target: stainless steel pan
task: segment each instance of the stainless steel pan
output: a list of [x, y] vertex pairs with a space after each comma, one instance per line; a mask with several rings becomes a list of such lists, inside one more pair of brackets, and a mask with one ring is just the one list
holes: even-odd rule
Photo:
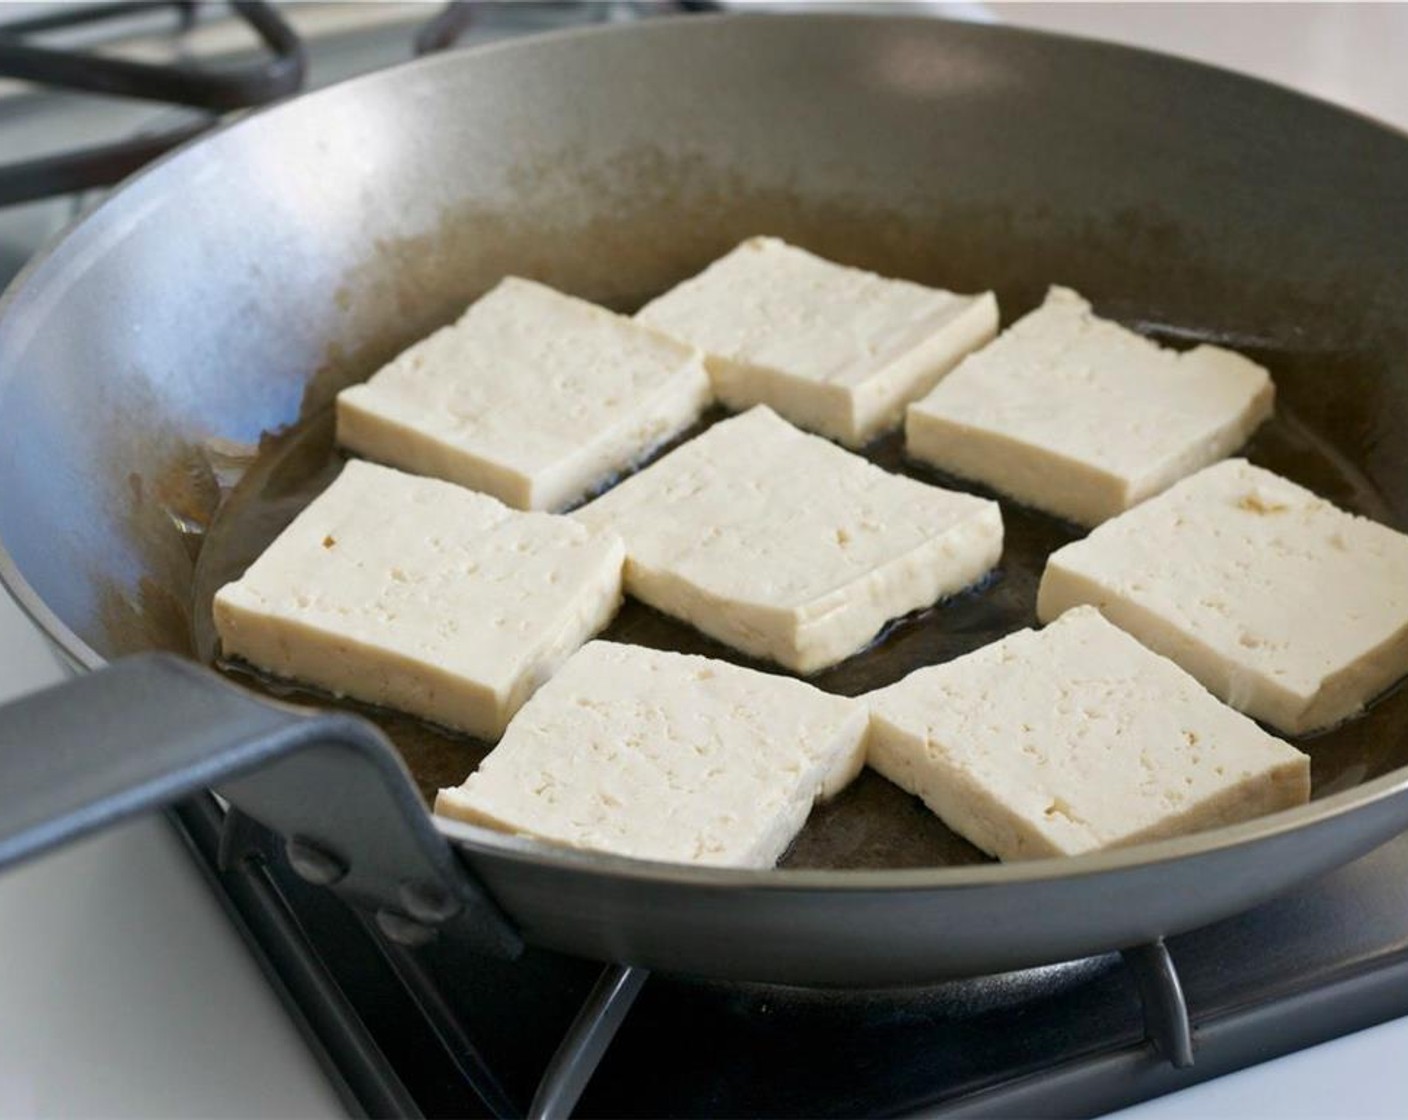
[[[960, 290], [996, 287], [1009, 322], [1055, 281], [1081, 288], [1104, 312], [1174, 341], [1210, 338], [1250, 351], [1274, 369], [1282, 411], [1251, 453], [1348, 506], [1402, 526], [1408, 497], [1408, 139], [1368, 121], [1257, 82], [1127, 49], [1011, 31], [908, 19], [795, 16], [699, 18], [548, 37], [424, 61], [297, 100], [186, 148], [120, 189], [21, 277], [0, 310], [0, 575], [78, 669], [117, 665], [0, 715], [0, 860], [24, 858], [81, 831], [215, 783], [237, 805], [291, 837], [290, 856], [410, 941], [434, 928], [510, 948], [516, 938], [586, 956], [712, 976], [830, 985], [894, 985], [1034, 965], [1147, 942], [1240, 910], [1365, 852], [1408, 826], [1408, 699], [1397, 692], [1348, 729], [1311, 741], [1318, 798], [1306, 808], [1195, 837], [1077, 859], [988, 865], [876, 778], [818, 817], [782, 870], [731, 872], [643, 864], [556, 850], [429, 818], [414, 790], [461, 779], [479, 750], [382, 719], [412, 764], [414, 780], [369, 726], [344, 715], [306, 718], [249, 698], [186, 662], [126, 657], [154, 649], [208, 656], [207, 595], [318, 487], [333, 460], [320, 410], [332, 396], [511, 271], [628, 309], [752, 233], [776, 233], [836, 258]], [[1003, 579], [989, 591], [901, 625], [879, 653], [842, 666], [820, 683], [853, 692], [1028, 623], [1041, 556], [1069, 530], [1012, 508]], [[616, 631], [640, 641], [680, 644], [694, 639], [637, 608]], [[894, 440], [876, 455], [902, 470]]]

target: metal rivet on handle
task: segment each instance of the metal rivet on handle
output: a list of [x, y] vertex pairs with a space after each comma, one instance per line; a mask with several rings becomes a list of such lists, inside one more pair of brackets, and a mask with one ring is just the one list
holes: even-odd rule
[[404, 881], [399, 888], [399, 897], [406, 912], [418, 921], [433, 925], [441, 924], [456, 915], [462, 908], [462, 902], [436, 884], [411, 881]]
[[313, 885], [328, 886], [336, 883], [345, 877], [348, 871], [348, 863], [333, 853], [304, 837], [294, 836], [287, 841], [285, 850], [290, 866], [299, 877]]
[[407, 947], [416, 947], [427, 943], [436, 937], [436, 930], [405, 914], [383, 906], [375, 914], [376, 922], [382, 933], [390, 940]]

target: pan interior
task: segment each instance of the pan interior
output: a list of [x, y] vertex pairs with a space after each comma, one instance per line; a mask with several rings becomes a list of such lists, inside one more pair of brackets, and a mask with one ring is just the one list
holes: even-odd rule
[[[237, 577], [273, 539], [336, 475], [345, 459], [334, 445], [332, 410], [325, 407], [267, 443], [222, 504], [205, 537], [197, 560], [191, 608], [191, 641], [197, 655], [247, 685], [277, 697], [353, 709], [378, 723], [400, 750], [429, 803], [438, 788], [459, 784], [493, 746], [409, 717], [260, 676], [242, 665], [220, 662], [210, 605], [219, 586]], [[1035, 623], [1036, 589], [1048, 554], [1084, 531], [1001, 498], [1006, 540], [999, 569], [983, 585], [928, 610], [892, 622], [868, 649], [808, 679], [828, 691], [852, 697], [894, 682], [917, 668], [947, 661]], [[895, 868], [957, 865], [984, 861], [986, 857], [939, 821], [919, 802], [868, 769], [849, 789], [815, 811], [781, 866], [800, 868]], [[1244, 451], [1252, 461], [1311, 487], [1342, 506], [1386, 520], [1390, 514], [1370, 481], [1289, 406], [1282, 405]], [[1327, 733], [1296, 741], [1313, 759], [1313, 790], [1317, 797], [1345, 789], [1399, 766], [1400, 744], [1408, 739], [1408, 690], [1398, 689], [1378, 701], [1367, 715]], [[769, 668], [629, 598], [603, 636], [612, 640], [711, 656], [764, 669]], [[995, 495], [906, 459], [900, 432], [872, 444], [864, 455], [885, 469], [960, 490]], [[1190, 324], [1160, 340], [1184, 345], [1200, 338]], [[726, 414], [716, 410], [681, 439], [697, 433]], [[1251, 353], [1276, 368], [1278, 355]]]

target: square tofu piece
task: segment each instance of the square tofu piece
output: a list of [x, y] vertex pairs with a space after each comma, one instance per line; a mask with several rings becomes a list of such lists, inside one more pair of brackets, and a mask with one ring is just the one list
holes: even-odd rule
[[582, 648], [515, 718], [502, 742], [460, 788], [440, 791], [436, 813], [572, 846], [650, 860], [743, 867], [772, 867], [801, 829], [815, 801], [838, 791], [859, 772], [863, 759], [867, 712], [861, 703], [822, 692], [804, 683], [706, 658], [595, 641]]
[[641, 310], [636, 319], [704, 349], [717, 396], [735, 411], [765, 403], [797, 425], [857, 448], [900, 424], [905, 405], [928, 392], [964, 355], [994, 338], [999, 315], [993, 293], [963, 296], [838, 265], [773, 238], [758, 237], [748, 241]]
[[719, 423], [572, 515], [591, 527], [619, 534], [627, 543], [626, 588], [635, 597], [744, 652], [809, 674], [863, 649], [889, 619], [932, 604], [979, 581], [996, 563], [1001, 551], [1002, 525], [998, 504], [891, 474], [823, 439], [800, 432], [763, 405]]
[[518, 510], [557, 510], [570, 505], [695, 421], [713, 397], [700, 352], [623, 316], [530, 281], [509, 277], [470, 307], [459, 321], [412, 346], [364, 383], [343, 390], [337, 397], [337, 439], [343, 446], [368, 457], [417, 474], [441, 478], [490, 494]]
[[1088, 527], [1097, 524], [1164, 490], [1179, 479], [1236, 451], [1273, 410], [1274, 387], [1266, 370], [1234, 352], [1204, 344], [1185, 352], [1170, 351], [1112, 322], [1097, 318], [1084, 298], [1067, 289], [1052, 288], [1042, 307], [1018, 321], [987, 348], [962, 362], [929, 396], [910, 407], [906, 423], [907, 453], [955, 475], [980, 482], [1023, 503]]
[[1148, 647], [1174, 660], [1224, 701], [1288, 734], [1301, 734], [1333, 725], [1351, 716], [1408, 670], [1408, 536], [1345, 512], [1301, 487], [1239, 459], [1209, 467], [1153, 500], [1051, 554], [1037, 596], [1039, 618], [1049, 621], [1076, 604], [1090, 604]]
[[261, 669], [374, 704], [395, 708], [480, 737], [495, 738], [532, 692], [577, 648], [611, 619], [621, 600], [622, 541], [609, 534], [593, 534], [565, 517], [512, 511], [492, 498], [440, 482], [353, 460], [326, 491], [304, 510], [237, 581], [223, 586], [214, 599], [214, 616], [224, 655], [239, 657]]
[[1090, 608], [1074, 610], [1042, 631], [1024, 630], [947, 664], [925, 668], [869, 696], [872, 716], [868, 763], [886, 778], [925, 801], [950, 827], [990, 854], [1006, 861], [1064, 855], [1148, 841], [1233, 823], [1305, 802], [1309, 794], [1309, 758], [1218, 701], [1176, 665], [1141, 646]]

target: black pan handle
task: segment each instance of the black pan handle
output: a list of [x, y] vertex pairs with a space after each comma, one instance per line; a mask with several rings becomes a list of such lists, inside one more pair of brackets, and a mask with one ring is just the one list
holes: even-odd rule
[[0, 708], [0, 869], [114, 824], [213, 788], [235, 808], [285, 837], [290, 863], [302, 877], [329, 887], [354, 905], [371, 910], [384, 934], [404, 944], [415, 944], [448, 927], [470, 947], [503, 956], [517, 956], [523, 945], [516, 931], [433, 825], [403, 764], [385, 737], [368, 722], [343, 713], [315, 713], [259, 699], [203, 668], [171, 655], [144, 653]]

